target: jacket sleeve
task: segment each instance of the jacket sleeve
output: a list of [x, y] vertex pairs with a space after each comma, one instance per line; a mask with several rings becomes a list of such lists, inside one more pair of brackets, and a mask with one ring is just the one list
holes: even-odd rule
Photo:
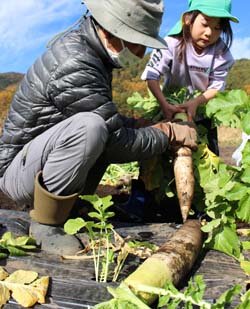
[[[233, 57], [229, 49], [227, 48], [225, 52], [220, 52], [216, 51], [217, 56], [216, 54], [214, 61], [212, 71], [210, 72], [208, 89], [216, 89], [220, 91], [221, 91], [225, 90], [226, 84], [226, 79], [230, 70], [234, 63], [235, 62]], [[223, 41], [220, 45], [224, 46], [224, 42]]]
[[149, 158], [157, 154], [160, 154], [166, 151], [168, 146], [168, 137], [164, 133], [159, 130], [155, 128], [149, 127], [137, 129], [128, 128], [122, 127], [122, 128], [112, 133], [109, 138], [105, 152], [105, 155], [108, 161], [112, 163], [122, 163], [134, 161], [138, 161]]
[[163, 76], [164, 76], [167, 80], [171, 72], [171, 68], [173, 59], [173, 52], [172, 50], [176, 40], [175, 41], [171, 38], [169, 37], [165, 37], [165, 40], [168, 46], [164, 49], [154, 49], [151, 54], [150, 58], [141, 76], [142, 81], [143, 80], [160, 80], [162, 75]]

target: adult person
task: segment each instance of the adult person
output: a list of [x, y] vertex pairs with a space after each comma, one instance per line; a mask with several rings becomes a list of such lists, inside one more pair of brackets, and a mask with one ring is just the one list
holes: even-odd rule
[[86, 0], [85, 3], [92, 16], [84, 16], [78, 28], [67, 32], [57, 37], [41, 57], [36, 60], [23, 79], [12, 101], [0, 140], [0, 189], [18, 203], [34, 203], [34, 209], [31, 213], [32, 221], [30, 232], [41, 244], [43, 250], [61, 254], [73, 254], [81, 247], [76, 237], [64, 235], [59, 225], [65, 222], [78, 194], [94, 193], [99, 181], [109, 163], [127, 162], [149, 158], [154, 155], [165, 151], [169, 146], [186, 145], [192, 149], [196, 147], [196, 131], [187, 125], [160, 123], [140, 129], [140, 121], [129, 119], [119, 114], [115, 104], [112, 100], [112, 70], [134, 64], [143, 57], [147, 46], [154, 48], [165, 48], [165, 41], [158, 35], [163, 12], [163, 0], [102, 0], [96, 1]]

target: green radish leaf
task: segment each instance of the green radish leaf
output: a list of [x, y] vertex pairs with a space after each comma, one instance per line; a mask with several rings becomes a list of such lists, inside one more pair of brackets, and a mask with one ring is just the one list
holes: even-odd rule
[[234, 185], [231, 190], [228, 191], [225, 196], [226, 197], [228, 201], [238, 201], [242, 199], [247, 193], [249, 189], [243, 184], [235, 182]]
[[243, 241], [242, 244], [243, 250], [250, 250], [250, 241]]
[[89, 212], [88, 215], [90, 218], [94, 218], [98, 220], [102, 221], [102, 215], [98, 214], [100, 213], [94, 212]]
[[93, 307], [95, 309], [138, 309], [140, 308], [136, 305], [127, 300], [119, 299], [111, 299], [111, 300], [98, 304]]
[[0, 252], [0, 259], [4, 259], [8, 257], [8, 255], [9, 254], [5, 253]]
[[6, 258], [8, 255], [13, 256], [23, 256], [28, 254], [27, 250], [33, 250], [37, 247], [33, 244], [36, 244], [35, 240], [32, 238], [28, 236], [24, 236], [16, 237], [10, 232], [6, 232], [6, 234], [5, 232], [0, 240], [0, 259], [2, 258]]
[[102, 198], [102, 206], [104, 210], [106, 210], [111, 206], [113, 205], [112, 196], [110, 195], [107, 196]]
[[242, 118], [241, 124], [243, 132], [247, 133], [246, 134], [250, 135], [250, 112], [249, 112], [245, 114]]
[[28, 253], [25, 251], [19, 248], [12, 246], [8, 245], [7, 248], [9, 252], [10, 256], [26, 256]]
[[244, 260], [240, 262], [240, 265], [241, 267], [248, 276], [250, 276], [250, 261], [244, 261]]
[[240, 177], [242, 182], [248, 184], [250, 184], [250, 166], [247, 166], [242, 173], [241, 177]]
[[246, 222], [250, 222], [250, 209], [249, 205], [250, 201], [250, 194], [246, 194], [248, 195], [243, 196], [239, 203], [239, 205], [236, 211], [236, 213], [239, 219], [244, 221]]
[[102, 202], [101, 198], [97, 197], [99, 196], [95, 194], [96, 195], [81, 195], [80, 198], [87, 201], [91, 203], [96, 210], [97, 210], [101, 207], [102, 203]]
[[219, 227], [219, 226], [221, 223], [221, 219], [216, 219], [214, 220], [213, 220], [207, 223], [202, 227], [201, 228], [202, 231], [206, 233], [208, 233], [212, 231], [214, 229], [218, 227]]
[[241, 304], [238, 305], [236, 309], [243, 309], [250, 308], [250, 290], [248, 290], [241, 298]]
[[[119, 287], [115, 288], [113, 288], [109, 287], [108, 290], [112, 295], [114, 297], [117, 299], [125, 300], [135, 305], [136, 307], [134, 308], [146, 309], [150, 309], [150, 307], [149, 307], [138, 298], [129, 288], [126, 284], [122, 283], [121, 283]], [[99, 309], [98, 306], [97, 308]]]
[[193, 280], [189, 280], [188, 285], [184, 292], [184, 295], [187, 296], [191, 296], [193, 300], [197, 303], [199, 303], [203, 298], [205, 290], [205, 284], [202, 276], [200, 275], [198, 275], [194, 277]]
[[112, 217], [114, 217], [115, 213], [113, 212], [106, 212], [104, 216], [104, 217], [106, 220]]
[[219, 229], [216, 229], [213, 241], [213, 244], [212, 248], [219, 251], [223, 252], [238, 259], [240, 256], [240, 243], [237, 235], [235, 229], [234, 229], [230, 226], [220, 226]]
[[29, 250], [33, 250], [37, 248], [36, 246], [32, 245], [23, 245], [22, 244], [21, 249]]
[[226, 306], [227, 305], [231, 303], [233, 298], [234, 297], [240, 293], [241, 289], [242, 289], [240, 285], [236, 285], [234, 286], [225, 292], [220, 296], [216, 302], [211, 308], [215, 309], [219, 308], [224, 309]]
[[242, 166], [244, 169], [249, 167], [250, 165], [250, 142], [248, 142], [245, 146], [242, 152]]
[[67, 220], [67, 221], [64, 225], [64, 231], [68, 234], [73, 235], [80, 231], [82, 228], [86, 226], [86, 222], [81, 218], [77, 218], [75, 219], [71, 219]]

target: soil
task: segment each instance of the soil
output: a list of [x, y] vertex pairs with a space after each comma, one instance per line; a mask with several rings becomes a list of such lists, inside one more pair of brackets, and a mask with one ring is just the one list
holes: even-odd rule
[[[117, 188], [113, 186], [109, 186], [99, 185], [96, 193], [100, 196], [112, 195], [113, 196], [113, 200], [119, 200], [119, 202], [122, 202], [127, 200], [128, 196], [128, 192], [124, 191], [124, 189], [122, 188]], [[25, 205], [18, 205], [14, 202], [7, 196], [0, 191], [0, 208], [3, 209], [20, 210], [24, 211], [28, 211], [29, 207]], [[236, 147], [230, 146], [223, 146], [225, 147], [220, 147], [220, 156], [223, 161], [227, 164], [233, 165], [235, 163], [232, 159], [232, 153], [234, 152], [235, 148]]]

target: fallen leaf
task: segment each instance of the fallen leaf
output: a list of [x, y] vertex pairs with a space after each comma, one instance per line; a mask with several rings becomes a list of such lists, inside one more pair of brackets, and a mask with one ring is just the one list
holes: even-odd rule
[[1, 283], [3, 282], [0, 282], [0, 308], [2, 308], [2, 306], [6, 304], [10, 297], [10, 292], [8, 288]]
[[24, 307], [32, 307], [35, 303], [39, 302], [40, 304], [45, 303], [45, 298], [47, 291], [49, 283], [49, 276], [44, 276], [38, 279], [38, 275], [36, 272], [32, 271], [18, 270], [14, 272], [10, 275], [2, 269], [0, 267], [0, 276], [2, 276], [0, 283], [0, 306], [4, 305], [9, 299], [11, 295], [18, 303]]
[[40, 304], [45, 303], [45, 296], [46, 296], [49, 283], [49, 276], [44, 276], [40, 278], [36, 280], [36, 281], [31, 284], [35, 289], [37, 294], [38, 300], [37, 300]]
[[38, 273], [33, 271], [18, 270], [14, 272], [5, 280], [5, 282], [12, 283], [24, 284], [28, 284], [32, 282], [37, 279], [38, 275]]
[[240, 262], [240, 265], [241, 267], [247, 275], [250, 275], [250, 261], [246, 261], [244, 260]]
[[18, 303], [24, 307], [29, 307], [33, 306], [36, 302], [43, 303], [45, 303], [45, 298], [47, 291], [49, 281], [49, 277], [46, 276], [41, 278], [37, 280], [32, 284], [30, 285], [12, 284], [12, 286], [8, 285], [7, 283], [8, 288], [12, 290], [12, 296]]
[[250, 229], [248, 228], [249, 229], [245, 228], [240, 228], [242, 229], [237, 229], [237, 234], [240, 236], [250, 236]]

